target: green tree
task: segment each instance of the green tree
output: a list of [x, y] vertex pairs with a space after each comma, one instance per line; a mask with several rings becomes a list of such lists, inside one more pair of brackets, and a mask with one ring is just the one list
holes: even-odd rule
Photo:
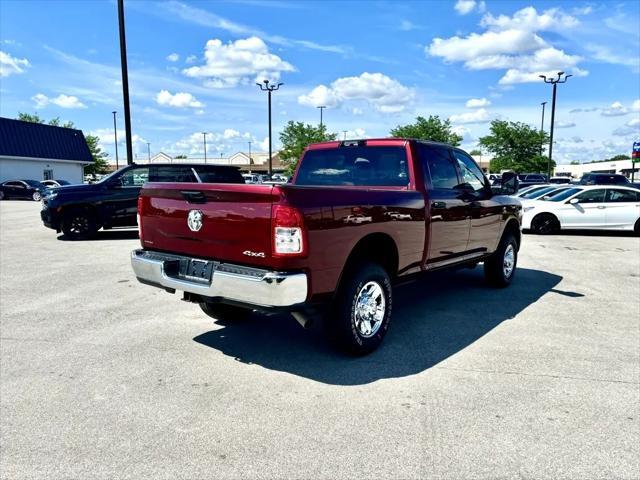
[[628, 160], [632, 158], [628, 155], [624, 154], [618, 154], [609, 159], [609, 161]]
[[187, 155], [183, 154], [179, 154], [181, 155], [177, 155], [173, 158], [176, 159], [187, 159]]
[[396, 127], [390, 131], [390, 135], [394, 137], [419, 139], [446, 143], [455, 146], [461, 145], [462, 137], [451, 130], [451, 124], [449, 120], [441, 120], [439, 116], [430, 115], [428, 119], [418, 115], [415, 123]]
[[579, 165], [580, 163], [579, 161], [575, 160], [574, 160], [570, 162], [570, 165]]
[[474, 149], [469, 152], [470, 155], [475, 156], [481, 156], [482, 154], [481, 150], [477, 149]]
[[[548, 135], [526, 124], [519, 122], [510, 122], [502, 120], [495, 120], [491, 122], [490, 134], [479, 139], [479, 144], [494, 156], [490, 163], [490, 171], [512, 170], [519, 172], [547, 172], [548, 166], [548, 157], [541, 155], [542, 146], [548, 142]], [[552, 162], [552, 169], [556, 163]]]
[[279, 136], [282, 147], [280, 151], [280, 157], [286, 166], [286, 173], [290, 175], [294, 172], [301, 154], [309, 144], [328, 141], [335, 140], [337, 135], [326, 131], [326, 126], [315, 126], [301, 122], [289, 121]]
[[[99, 145], [99, 137], [91, 135], [86, 135], [85, 138], [93, 159], [94, 163], [87, 166], [83, 169], [85, 174], [103, 174], [109, 172], [109, 165], [105, 158], [109, 155], [105, 152], [103, 152]], [[47, 123], [48, 125], [57, 126], [65, 128], [74, 128], [74, 123], [70, 121], [62, 123], [59, 117], [53, 118], [47, 122], [36, 113], [34, 114], [19, 112], [17, 119], [23, 121], [34, 123], [43, 124]]]

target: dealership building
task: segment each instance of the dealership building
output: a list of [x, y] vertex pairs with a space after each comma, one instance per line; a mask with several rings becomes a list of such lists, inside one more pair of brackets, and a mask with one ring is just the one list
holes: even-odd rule
[[82, 131], [73, 129], [34, 123], [0, 117], [0, 183], [8, 180], [27, 179], [33, 180], [60, 179], [65, 180], [71, 183], [83, 183], [83, 167], [94, 162]]

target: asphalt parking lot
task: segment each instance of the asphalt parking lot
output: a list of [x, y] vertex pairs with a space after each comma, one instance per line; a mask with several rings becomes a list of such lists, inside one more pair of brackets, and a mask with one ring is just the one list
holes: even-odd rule
[[135, 281], [129, 262], [129, 252], [139, 245], [135, 231], [102, 231], [95, 241], [67, 242], [39, 222], [39, 203], [3, 200], [0, 204], [0, 330], [1, 478], [446, 478], [530, 478], [603, 479], [640, 477], [640, 238], [624, 235], [588, 235], [525, 236], [515, 283], [508, 290], [494, 290], [484, 286], [481, 269], [435, 274], [397, 290], [391, 329], [382, 348], [366, 358], [348, 358], [327, 347], [318, 328], [306, 332], [287, 316], [256, 316], [241, 324], [219, 324], [202, 314], [198, 307]]

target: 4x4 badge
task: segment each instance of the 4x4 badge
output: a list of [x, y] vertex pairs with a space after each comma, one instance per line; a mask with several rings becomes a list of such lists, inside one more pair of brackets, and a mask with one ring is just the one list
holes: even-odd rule
[[188, 226], [191, 231], [197, 232], [202, 228], [203, 224], [203, 212], [200, 210], [191, 210], [188, 215], [187, 222]]

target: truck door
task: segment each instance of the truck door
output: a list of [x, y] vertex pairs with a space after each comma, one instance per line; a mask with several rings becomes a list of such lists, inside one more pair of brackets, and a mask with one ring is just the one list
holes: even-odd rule
[[468, 202], [470, 217], [470, 230], [467, 251], [469, 255], [476, 254], [480, 255], [492, 251], [497, 247], [498, 237], [501, 230], [502, 213], [503, 207], [493, 199], [491, 189], [482, 172], [473, 159], [461, 150], [454, 149], [452, 151], [457, 163], [462, 184], [458, 188], [465, 193], [462, 198]]
[[103, 204], [105, 210], [103, 215], [107, 224], [114, 226], [135, 226], [137, 213], [137, 199], [140, 193], [141, 188], [149, 179], [149, 166], [141, 166], [128, 169], [117, 179], [115, 179], [107, 185], [109, 192]]
[[425, 266], [431, 268], [457, 262], [464, 255], [467, 248], [470, 225], [468, 202], [463, 199], [463, 195], [455, 188], [461, 183], [458, 177], [457, 171], [448, 147], [418, 143], [417, 148], [420, 157], [425, 178], [425, 185], [427, 189], [426, 212], [427, 244], [424, 249], [427, 252]]

